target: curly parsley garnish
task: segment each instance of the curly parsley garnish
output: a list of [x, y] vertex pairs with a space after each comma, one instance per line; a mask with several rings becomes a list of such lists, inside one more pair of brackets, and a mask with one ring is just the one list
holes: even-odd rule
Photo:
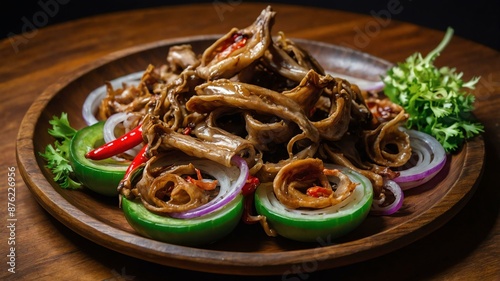
[[475, 77], [466, 83], [462, 79], [463, 73], [456, 73], [454, 68], [444, 67], [438, 69], [433, 64], [435, 59], [447, 45], [453, 36], [453, 28], [448, 28], [444, 38], [439, 45], [424, 58], [420, 53], [416, 53], [407, 58], [405, 62], [398, 64], [389, 70], [383, 80], [385, 84], [384, 92], [392, 101], [402, 106], [410, 116], [406, 124], [408, 128], [412, 128], [433, 135], [442, 145], [446, 152], [452, 152], [458, 149], [465, 140], [479, 134], [484, 131], [483, 125], [474, 121], [472, 114], [474, 100], [474, 96], [465, 91], [465, 87], [473, 90], [480, 77]]
[[73, 168], [69, 160], [69, 150], [72, 137], [76, 134], [77, 130], [71, 127], [66, 113], [62, 113], [60, 117], [55, 116], [48, 122], [53, 126], [47, 132], [56, 139], [53, 145], [49, 144], [46, 148], [45, 153], [39, 153], [47, 162], [46, 167], [50, 169], [54, 175], [54, 179], [62, 188], [73, 189], [78, 189], [82, 187], [81, 183], [73, 179]]

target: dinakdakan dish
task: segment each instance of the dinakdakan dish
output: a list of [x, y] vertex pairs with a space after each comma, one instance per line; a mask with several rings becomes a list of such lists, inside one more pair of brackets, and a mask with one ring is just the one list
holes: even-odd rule
[[[107, 93], [101, 100], [89, 100], [85, 103], [95, 107], [83, 111], [88, 127], [78, 131], [72, 141], [71, 157], [77, 179], [93, 190], [121, 198], [121, 205], [128, 222], [142, 235], [170, 243], [193, 245], [213, 242], [225, 236], [240, 222], [260, 224], [269, 236], [280, 235], [294, 240], [310, 242], [327, 237], [339, 237], [353, 230], [369, 215], [390, 215], [398, 211], [404, 199], [404, 190], [426, 182], [439, 172], [446, 162], [445, 151], [434, 138], [425, 133], [403, 128], [409, 116], [403, 107], [391, 101], [383, 93], [383, 82], [375, 83], [373, 87], [361, 88], [345, 79], [329, 75], [317, 60], [281, 31], [274, 37], [272, 29], [276, 13], [268, 6], [257, 18], [254, 23], [243, 29], [235, 28], [217, 40], [201, 54], [196, 54], [188, 44], [171, 47], [162, 66], [150, 65], [135, 82], [130, 81], [117, 88], [107, 83]], [[101, 169], [116, 175], [108, 184], [95, 184]]]

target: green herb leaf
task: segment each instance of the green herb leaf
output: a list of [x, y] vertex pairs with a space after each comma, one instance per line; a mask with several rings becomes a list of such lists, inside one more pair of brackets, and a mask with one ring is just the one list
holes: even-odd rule
[[82, 187], [81, 183], [74, 179], [73, 168], [69, 160], [69, 148], [72, 137], [76, 134], [77, 130], [71, 127], [66, 113], [62, 113], [60, 118], [55, 116], [49, 122], [52, 126], [52, 128], [48, 130], [49, 134], [56, 138], [53, 145], [51, 144], [47, 145], [45, 152], [40, 154], [47, 162], [46, 167], [52, 171], [54, 180], [63, 188], [72, 189], [78, 189]]
[[409, 56], [403, 63], [399, 63], [388, 71], [383, 80], [385, 84], [384, 92], [390, 100], [402, 106], [409, 115], [406, 127], [422, 131], [432, 135], [441, 143], [447, 152], [452, 152], [459, 148], [466, 139], [474, 137], [484, 131], [483, 125], [475, 121], [472, 114], [474, 100], [474, 96], [464, 90], [464, 88], [473, 89], [480, 78], [476, 77], [466, 82], [462, 80], [463, 73], [457, 73], [456, 69], [447, 67], [438, 68], [434, 66], [434, 61], [448, 44], [453, 34], [453, 28], [448, 28], [444, 38], [438, 46], [425, 57], [418, 53]]
[[78, 131], [70, 126], [67, 114], [67, 113], [62, 112], [64, 113], [61, 113], [61, 117], [53, 116], [53, 119], [49, 121], [49, 124], [51, 124], [53, 128], [48, 130], [49, 134], [58, 139], [70, 139], [74, 136], [73, 135]]

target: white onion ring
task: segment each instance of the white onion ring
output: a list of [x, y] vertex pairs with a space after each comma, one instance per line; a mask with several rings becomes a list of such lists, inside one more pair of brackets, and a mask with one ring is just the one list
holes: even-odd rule
[[182, 219], [188, 219], [202, 216], [216, 211], [228, 204], [231, 201], [239, 194], [240, 194], [242, 189], [245, 184], [249, 174], [249, 169], [247, 163], [240, 156], [233, 156], [232, 162], [237, 166], [227, 167], [208, 160], [196, 160], [190, 161], [195, 167], [217, 179], [220, 186], [219, 192], [216, 198], [205, 204], [196, 208], [184, 212], [172, 213], [168, 214], [172, 217]]
[[397, 183], [392, 180], [384, 180], [384, 189], [390, 191], [394, 196], [394, 201], [389, 204], [384, 206], [385, 198], [381, 200], [373, 200], [372, 206], [370, 212], [371, 214], [376, 215], [385, 216], [393, 214], [398, 211], [401, 207], [403, 203], [404, 199], [404, 194], [401, 188]]
[[413, 155], [406, 165], [400, 168], [394, 170], [399, 171], [400, 175], [393, 180], [398, 183], [401, 189], [405, 190], [424, 184], [435, 176], [444, 166], [446, 162], [446, 154], [441, 144], [433, 137], [423, 132], [414, 130], [402, 129], [407, 132], [410, 137], [410, 143]]
[[[115, 130], [118, 125], [124, 122], [129, 118], [135, 115], [131, 113], [119, 112], [121, 113], [116, 113], [110, 116], [105, 122], [103, 130], [104, 139], [105, 143], [108, 143], [116, 139], [117, 137], [115, 134]], [[136, 156], [139, 152], [143, 145], [141, 144], [137, 146], [124, 152], [125, 153], [132, 156]]]
[[[97, 112], [99, 107], [102, 100], [106, 95], [107, 92], [106, 85], [102, 86], [94, 90], [89, 94], [84, 102], [82, 110], [82, 114], [85, 121], [89, 126], [98, 122], [98, 120], [95, 115]], [[110, 82], [113, 88], [117, 88], [122, 87], [123, 83], [130, 85], [138, 84], [142, 77], [144, 72], [140, 71], [111, 80]]]

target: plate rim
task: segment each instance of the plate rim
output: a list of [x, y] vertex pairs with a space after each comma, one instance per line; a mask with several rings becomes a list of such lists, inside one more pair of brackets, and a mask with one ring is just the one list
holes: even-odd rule
[[[217, 273], [262, 275], [269, 274], [282, 273], [293, 265], [311, 262], [311, 254], [319, 270], [347, 265], [353, 263], [342, 259], [348, 256], [354, 256], [357, 261], [372, 259], [410, 244], [443, 225], [461, 209], [472, 195], [480, 180], [484, 167], [485, 147], [483, 137], [477, 137], [467, 142], [462, 149], [465, 154], [461, 173], [443, 197], [424, 212], [401, 225], [418, 220], [423, 223], [412, 227], [410, 232], [400, 232], [391, 236], [391, 241], [382, 243], [387, 232], [394, 232], [400, 225], [357, 240], [320, 247], [323, 251], [316, 251], [319, 247], [286, 251], [288, 255], [284, 257], [283, 252], [238, 252], [204, 249], [170, 244], [153, 240], [115, 228], [87, 215], [60, 195], [45, 176], [37, 160], [35, 149], [34, 134], [37, 122], [43, 111], [54, 96], [65, 87], [82, 76], [105, 64], [138, 52], [146, 51], [150, 49], [199, 40], [213, 40], [218, 38], [219, 34], [191, 36], [167, 39], [143, 44], [116, 51], [82, 66], [75, 71], [62, 77], [55, 83], [48, 86], [29, 108], [22, 120], [16, 140], [16, 158], [23, 180], [39, 204], [55, 218], [76, 233], [100, 245], [120, 253], [152, 262], [185, 269]], [[459, 192], [456, 187], [466, 167], [472, 165], [466, 156], [473, 150], [479, 151], [481, 160], [480, 169], [474, 169], [465, 175], [474, 184]], [[337, 45], [319, 41], [293, 38], [294, 40], [338, 48], [366, 56], [388, 65], [393, 65], [387, 61], [364, 52]], [[443, 208], [443, 202], [451, 193], [460, 193], [462, 196], [448, 208]], [[348, 255], [348, 249], [363, 244], [371, 245], [359, 252]], [[69, 223], [76, 213], [84, 215], [77, 225]], [[430, 211], [439, 208], [444, 209], [433, 216], [427, 216]], [[229, 254], [233, 257], [229, 262], [223, 254]], [[129, 248], [116, 247], [125, 243]], [[167, 262], [159, 262], [157, 257], [161, 257]], [[33, 108], [43, 108], [37, 112], [33, 112]], [[120, 238], [114, 237], [117, 230]], [[66, 204], [60, 205], [61, 200]], [[390, 249], [385, 246], [391, 245]]]

